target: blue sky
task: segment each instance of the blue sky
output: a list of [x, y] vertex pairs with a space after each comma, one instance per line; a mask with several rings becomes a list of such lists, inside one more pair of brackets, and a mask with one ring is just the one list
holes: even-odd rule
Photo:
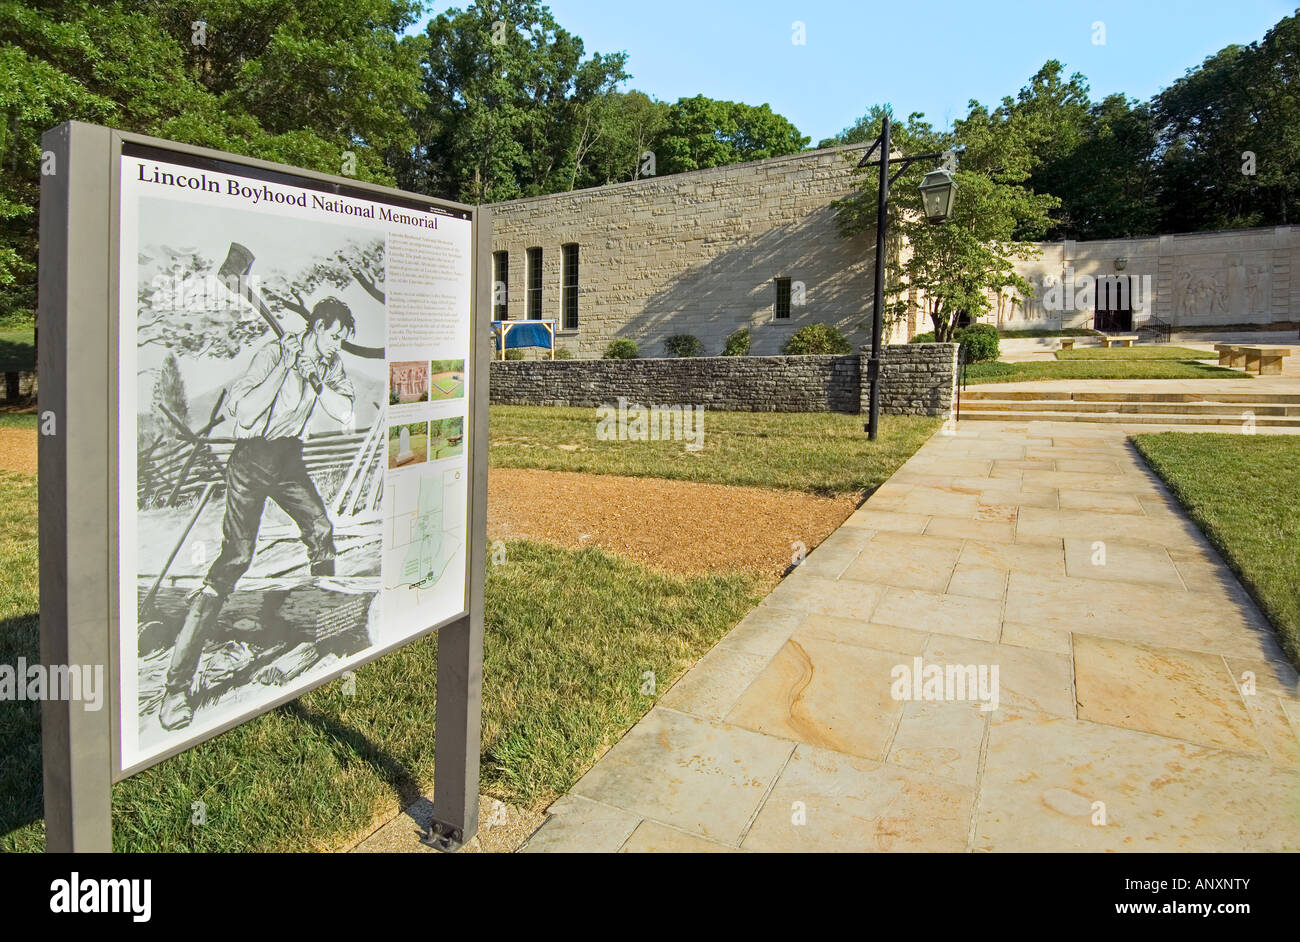
[[[751, 0], [555, 0], [548, 5], [559, 25], [582, 38], [588, 53], [627, 51], [631, 86], [667, 102], [697, 94], [755, 104], [769, 103], [816, 143], [853, 123], [873, 102], [890, 102], [899, 117], [920, 110], [940, 128], [965, 113], [970, 98], [992, 105], [1021, 88], [1046, 59], [1055, 58], [1088, 77], [1094, 101], [1118, 90], [1144, 100], [1226, 45], [1259, 40], [1270, 26], [1296, 10], [1293, 4], [1263, 0], [956, 0], [944, 3], [915, 0], [906, 3]], [[805, 24], [805, 45], [792, 43], [795, 21]], [[1105, 45], [1094, 44], [1094, 22], [1104, 23]], [[465, 2], [432, 4], [434, 12], [469, 6]]]

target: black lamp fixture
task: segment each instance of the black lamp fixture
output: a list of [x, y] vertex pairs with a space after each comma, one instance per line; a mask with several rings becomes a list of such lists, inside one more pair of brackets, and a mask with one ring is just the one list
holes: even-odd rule
[[[917, 161], [942, 159], [945, 155], [938, 153], [891, 157], [890, 139], [891, 121], [887, 115], [882, 120], [881, 134], [858, 163], [859, 168], [875, 163], [880, 165], [878, 192], [872, 342], [871, 352], [867, 365], [870, 396], [869, 416], [866, 428], [870, 441], [877, 438], [879, 414], [879, 356], [882, 342], [884, 295], [884, 261], [887, 230], [887, 205], [890, 185]], [[943, 223], [951, 213], [957, 187], [950, 172], [945, 169], [937, 169], [927, 174], [920, 187], [927, 220], [932, 223]], [[892, 178], [888, 171], [890, 164], [901, 164]], [[881, 154], [878, 160], [870, 160], [878, 148]]]
[[951, 214], [955, 199], [957, 186], [950, 172], [942, 167], [927, 173], [919, 187], [922, 197], [924, 209], [927, 221], [934, 224], [944, 223]]

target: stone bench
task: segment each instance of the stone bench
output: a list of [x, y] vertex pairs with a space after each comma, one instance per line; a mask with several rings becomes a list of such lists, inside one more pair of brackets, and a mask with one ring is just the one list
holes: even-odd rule
[[1215, 344], [1214, 348], [1218, 354], [1218, 362], [1220, 366], [1236, 368], [1245, 368], [1245, 354], [1241, 345], [1223, 344]]
[[1131, 347], [1139, 339], [1137, 335], [1114, 335], [1101, 338], [1103, 347], [1108, 348], [1116, 346], [1125, 347]]
[[1059, 350], [1073, 350], [1075, 343], [1075, 338], [1070, 337], [1060, 338], [1060, 343]]
[[1264, 346], [1246, 346], [1240, 347], [1245, 357], [1245, 368], [1247, 372], [1254, 372], [1261, 375], [1276, 375], [1282, 373], [1282, 360], [1291, 353], [1290, 348], [1285, 346]]

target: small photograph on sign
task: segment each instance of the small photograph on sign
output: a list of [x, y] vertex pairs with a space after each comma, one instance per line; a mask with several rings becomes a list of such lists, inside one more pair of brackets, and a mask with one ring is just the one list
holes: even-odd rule
[[427, 458], [427, 452], [429, 441], [429, 422], [418, 422], [389, 427], [388, 433], [388, 468], [395, 469], [424, 462]]
[[424, 361], [397, 361], [389, 363], [389, 405], [395, 405], [428, 401], [430, 397], [430, 390], [428, 364]]
[[431, 386], [430, 400], [437, 401], [464, 398], [465, 392], [465, 360], [435, 360], [430, 362]]
[[438, 460], [462, 455], [464, 450], [463, 437], [463, 418], [459, 416], [432, 420], [429, 424], [429, 456], [431, 460]]

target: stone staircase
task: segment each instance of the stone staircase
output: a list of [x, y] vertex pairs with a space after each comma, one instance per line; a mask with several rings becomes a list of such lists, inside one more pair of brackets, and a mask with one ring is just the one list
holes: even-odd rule
[[961, 421], [1059, 421], [1137, 424], [1230, 426], [1239, 427], [1252, 415], [1255, 427], [1300, 427], [1300, 394], [1239, 392], [1205, 393], [1026, 391], [1002, 391], [992, 388], [963, 390], [961, 395], [960, 416]]

